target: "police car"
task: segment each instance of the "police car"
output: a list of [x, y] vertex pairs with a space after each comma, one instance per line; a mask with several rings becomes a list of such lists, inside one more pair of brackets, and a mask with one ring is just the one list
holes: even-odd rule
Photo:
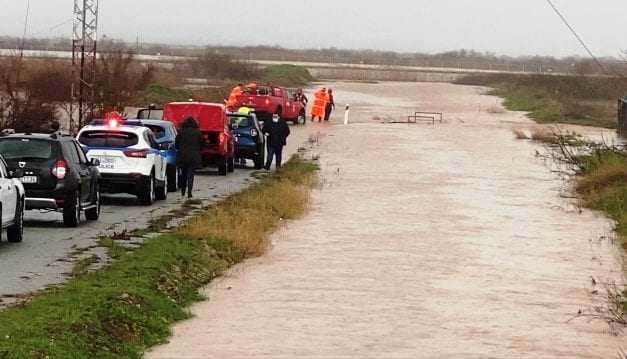
[[150, 205], [156, 200], [165, 200], [167, 196], [168, 179], [166, 173], [167, 161], [161, 147], [156, 140], [154, 133], [140, 122], [125, 120], [118, 114], [109, 115], [103, 120], [96, 120], [89, 125], [81, 129], [77, 137], [79, 142], [86, 152], [89, 159], [98, 159], [101, 178], [100, 187], [102, 192], [111, 193], [125, 193], [136, 195], [141, 203], [145, 205]]

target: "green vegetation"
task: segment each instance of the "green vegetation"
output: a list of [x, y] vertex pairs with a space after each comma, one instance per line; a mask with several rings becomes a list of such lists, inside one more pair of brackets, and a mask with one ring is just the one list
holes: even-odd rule
[[617, 128], [616, 109], [617, 99], [624, 96], [627, 88], [627, 79], [620, 78], [570, 76], [530, 75], [489, 74], [487, 75], [472, 75], [459, 80], [459, 84], [486, 86], [494, 88], [491, 94], [505, 98], [505, 107], [511, 110], [518, 111], [527, 111], [532, 119], [539, 123], [561, 123], [612, 128]]
[[294, 87], [305, 86], [314, 80], [312, 76], [305, 67], [293, 65], [271, 65], [262, 70], [260, 81], [265, 82], [270, 82], [276, 85], [288, 87]]
[[175, 322], [189, 317], [186, 307], [191, 303], [202, 299], [197, 290], [231, 266], [247, 256], [261, 254], [267, 246], [268, 234], [274, 230], [282, 219], [298, 218], [307, 208], [310, 189], [316, 178], [317, 165], [294, 157], [281, 171], [263, 178], [260, 182], [212, 207], [199, 217], [190, 219], [180, 230], [147, 241], [137, 249], [124, 248], [111, 238], [101, 239], [101, 245], [107, 248], [113, 264], [91, 273], [86, 270], [89, 260], [81, 261], [74, 272], [76, 276], [65, 285], [49, 289], [20, 306], [0, 312], [0, 358], [140, 358], [147, 348], [164, 342], [170, 334], [170, 326]]
[[615, 148], [604, 147], [593, 150], [590, 154], [576, 158], [581, 175], [576, 180], [576, 190], [582, 197], [583, 206], [607, 213], [611, 219], [616, 220], [616, 232], [623, 245], [627, 249], [627, 152]]
[[135, 102], [141, 104], [161, 104], [170, 102], [187, 101], [195, 96], [193, 92], [185, 89], [176, 89], [158, 84], [151, 84], [139, 94]]

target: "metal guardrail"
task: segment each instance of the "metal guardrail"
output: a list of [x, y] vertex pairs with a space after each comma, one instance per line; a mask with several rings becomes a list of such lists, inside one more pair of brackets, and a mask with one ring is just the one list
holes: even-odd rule
[[421, 120], [424, 121], [431, 122], [434, 126], [436, 122], [436, 121], [440, 123], [444, 122], [443, 121], [443, 113], [439, 112], [430, 112], [416, 111], [413, 115], [409, 115], [408, 118], [408, 123], [416, 123]]

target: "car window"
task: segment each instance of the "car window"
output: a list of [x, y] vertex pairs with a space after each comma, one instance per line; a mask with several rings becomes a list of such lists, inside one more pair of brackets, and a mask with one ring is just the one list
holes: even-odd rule
[[72, 142], [68, 142], [66, 141], [61, 143], [65, 157], [66, 160], [73, 164], [79, 164], [80, 162], [78, 154], [75, 147]]
[[146, 127], [150, 128], [152, 131], [156, 139], [161, 139], [165, 137], [166, 137], [167, 133], [165, 128], [161, 126], [157, 125], [146, 125]]
[[277, 97], [283, 97], [283, 91], [279, 88], [274, 88], [274, 96]]
[[76, 148], [78, 153], [80, 162], [84, 164], [86, 164], [89, 162], [84, 152], [78, 143], [74, 142], [72, 142]]
[[41, 160], [47, 160], [53, 158], [53, 146], [51, 141], [25, 138], [7, 138], [0, 140], [0, 152], [6, 160], [27, 159], [32, 161]]
[[117, 131], [87, 131], [80, 134], [78, 141], [84, 145], [90, 147], [115, 148], [124, 148], [133, 146], [139, 144], [139, 137], [133, 133]]
[[148, 143], [150, 144], [151, 148], [156, 149], [158, 148], [158, 144], [153, 133], [151, 132], [145, 132], [145, 136]]
[[237, 123], [238, 127], [251, 127], [252, 125], [252, 120], [248, 117], [229, 117], [229, 123], [232, 124]]

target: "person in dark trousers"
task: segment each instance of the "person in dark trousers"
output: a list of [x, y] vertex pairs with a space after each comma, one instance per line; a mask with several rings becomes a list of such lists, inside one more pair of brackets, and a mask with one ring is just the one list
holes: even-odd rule
[[282, 151], [287, 142], [287, 138], [290, 134], [290, 131], [289, 127], [285, 121], [275, 114], [271, 121], [265, 121], [262, 131], [267, 137], [267, 149], [268, 151], [265, 169], [270, 170], [273, 159], [273, 157], [276, 157], [276, 169], [281, 168], [282, 162]]
[[328, 99], [325, 110], [325, 121], [329, 121], [332, 112], [335, 108], [335, 106], [333, 94], [333, 90], [329, 88], [328, 93]]
[[180, 131], [176, 137], [177, 161], [177, 165], [180, 171], [179, 181], [182, 197], [187, 192], [188, 198], [192, 198], [195, 170], [201, 167], [202, 163], [201, 152], [201, 147], [204, 141], [195, 118], [189, 117], [183, 121]]

